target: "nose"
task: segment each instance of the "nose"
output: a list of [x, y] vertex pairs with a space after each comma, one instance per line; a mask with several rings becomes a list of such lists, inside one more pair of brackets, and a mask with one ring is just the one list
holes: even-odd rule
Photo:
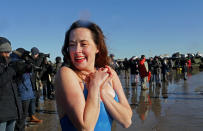
[[3, 55], [7, 58], [11, 57], [10, 56], [10, 53], [9, 52], [5, 52]]
[[82, 52], [82, 49], [79, 43], [78, 43], [76, 47], [76, 50], [75, 50], [78, 54], [78, 52]]
[[10, 57], [10, 53], [6, 53], [6, 57]]

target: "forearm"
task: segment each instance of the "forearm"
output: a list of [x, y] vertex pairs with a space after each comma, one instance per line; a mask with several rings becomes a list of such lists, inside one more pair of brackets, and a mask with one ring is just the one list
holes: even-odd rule
[[124, 105], [115, 101], [113, 97], [109, 95], [104, 93], [102, 96], [102, 99], [105, 105], [105, 106], [112, 117], [120, 123], [123, 127], [127, 128], [131, 125], [131, 121], [132, 113], [131, 109]]
[[84, 130], [88, 130], [88, 131], [92, 130], [93, 131], [98, 119], [100, 110], [100, 94], [99, 89], [90, 89], [89, 91], [88, 89], [88, 94], [86, 102], [85, 111], [84, 109], [84, 113], [83, 117], [84, 115], [83, 121], [84, 119]]

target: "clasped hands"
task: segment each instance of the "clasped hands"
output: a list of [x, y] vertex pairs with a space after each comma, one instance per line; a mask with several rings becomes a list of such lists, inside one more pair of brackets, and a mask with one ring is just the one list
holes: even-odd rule
[[107, 91], [108, 93], [108, 89], [107, 88], [112, 85], [112, 77], [113, 77], [111, 68], [109, 66], [105, 66], [105, 67], [100, 68], [95, 71], [94, 73], [90, 73], [87, 77], [86, 79], [88, 84], [88, 90], [90, 90], [90, 88], [95, 87], [100, 89], [100, 95], [103, 92]]

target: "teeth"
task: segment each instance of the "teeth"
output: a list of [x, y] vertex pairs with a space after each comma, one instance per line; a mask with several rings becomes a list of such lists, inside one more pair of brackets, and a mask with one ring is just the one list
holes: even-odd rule
[[86, 58], [84, 57], [79, 57], [74, 59], [79, 60]]

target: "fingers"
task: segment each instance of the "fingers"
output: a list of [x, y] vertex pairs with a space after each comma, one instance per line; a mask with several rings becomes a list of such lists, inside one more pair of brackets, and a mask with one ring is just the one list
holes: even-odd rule
[[103, 67], [98, 69], [101, 71], [107, 72], [108, 70], [108, 68], [105, 68]]
[[112, 77], [112, 72], [110, 67], [109, 66], [105, 66], [105, 67], [100, 68], [95, 71], [97, 72], [91, 73], [90, 73], [88, 77], [92, 79], [96, 78], [97, 79], [98, 78], [102, 80], [104, 82], [108, 77]]
[[112, 76], [112, 72], [110, 67], [106, 65], [106, 66], [104, 67], [108, 69], [107, 74], [108, 72], [111, 78]]
[[105, 67], [99, 68], [99, 70], [103, 71], [108, 73], [110, 77], [112, 76], [112, 72], [110, 67], [106, 65]]
[[89, 74], [89, 77], [92, 79], [99, 79], [103, 81], [107, 78], [109, 77], [109, 73], [107, 71], [109, 70], [106, 68], [100, 68], [94, 73]]

